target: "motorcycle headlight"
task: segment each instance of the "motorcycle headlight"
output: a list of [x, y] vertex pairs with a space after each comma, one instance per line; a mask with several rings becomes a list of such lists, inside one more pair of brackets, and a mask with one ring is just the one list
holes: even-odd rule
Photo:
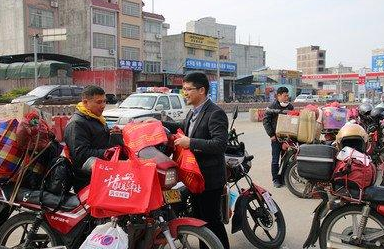
[[164, 181], [164, 186], [167, 188], [171, 188], [175, 185], [177, 184], [177, 173], [176, 168], [171, 168], [167, 170], [166, 169]]

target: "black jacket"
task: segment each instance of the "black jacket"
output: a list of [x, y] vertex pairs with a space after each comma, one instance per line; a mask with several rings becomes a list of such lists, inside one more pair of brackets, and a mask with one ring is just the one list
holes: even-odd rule
[[293, 106], [290, 102], [287, 107], [281, 107], [280, 103], [276, 100], [266, 109], [264, 120], [263, 118], [263, 125], [269, 137], [275, 136], [278, 114], [285, 110], [293, 110], [294, 108]]
[[93, 118], [76, 111], [71, 118], [65, 129], [64, 136], [65, 143], [68, 147], [74, 168], [76, 178], [75, 187], [75, 191], [89, 183], [90, 173], [80, 170], [88, 158], [93, 157], [103, 158], [105, 150], [116, 145], [111, 140], [108, 127], [103, 125], [97, 120]]
[[[226, 114], [220, 107], [208, 100], [204, 105], [197, 117], [196, 122], [192, 131], [188, 136], [191, 139], [190, 144], [190, 149], [195, 156], [198, 164], [205, 180], [205, 190], [212, 190], [222, 188], [226, 182], [225, 159], [224, 154], [227, 146], [228, 132], [228, 119]], [[187, 134], [191, 117], [192, 117], [192, 111], [190, 111], [184, 121], [180, 123], [172, 122], [163, 122], [164, 126], [168, 128], [174, 134], [179, 127]]]

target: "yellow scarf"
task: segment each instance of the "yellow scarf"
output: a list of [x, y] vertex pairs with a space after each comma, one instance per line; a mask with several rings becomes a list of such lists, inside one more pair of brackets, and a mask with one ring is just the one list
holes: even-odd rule
[[94, 114], [88, 109], [84, 106], [83, 102], [79, 102], [76, 107], [77, 110], [83, 114], [91, 117], [97, 120], [103, 124], [104, 125], [106, 125], [106, 119], [101, 115], [102, 116], [97, 116]]

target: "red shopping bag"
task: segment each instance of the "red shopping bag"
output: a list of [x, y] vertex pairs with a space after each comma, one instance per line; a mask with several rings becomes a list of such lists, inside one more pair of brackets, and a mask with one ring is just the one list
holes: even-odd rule
[[21, 150], [18, 149], [18, 145], [16, 139], [16, 133], [18, 122], [15, 118], [7, 121], [0, 121], [0, 183], [6, 182], [15, 174], [18, 169], [19, 162], [21, 157]]
[[141, 123], [128, 123], [123, 129], [123, 136], [124, 144], [134, 152], [138, 152], [145, 147], [157, 145], [168, 141], [167, 136], [162, 125], [161, 121], [153, 121], [155, 122]]
[[[180, 146], [175, 146], [175, 150], [173, 154], [173, 159], [178, 165], [178, 174], [179, 178], [189, 190], [193, 193], [202, 193], [205, 189], [205, 181], [195, 157], [193, 153], [189, 149], [185, 149]], [[182, 130], [178, 128], [176, 138], [184, 134]]]
[[93, 166], [89, 194], [87, 203], [91, 208], [91, 215], [95, 217], [99, 218], [131, 214], [138, 214], [147, 213], [153, 210], [157, 209], [163, 205], [163, 197], [156, 169], [156, 164], [147, 160], [141, 162], [132, 152], [129, 160], [119, 161], [118, 157], [120, 153], [119, 147], [110, 161], [106, 161], [101, 159], [96, 159]]

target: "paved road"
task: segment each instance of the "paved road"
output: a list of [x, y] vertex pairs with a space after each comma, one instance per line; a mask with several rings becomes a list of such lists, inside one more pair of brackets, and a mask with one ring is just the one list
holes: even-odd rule
[[[277, 189], [273, 187], [271, 179], [270, 167], [271, 153], [269, 138], [266, 134], [261, 123], [251, 123], [248, 118], [248, 113], [240, 113], [238, 120], [235, 121], [235, 127], [238, 132], [245, 132], [245, 135], [241, 137], [248, 151], [255, 156], [250, 173], [255, 182], [256, 182], [267, 189], [272, 193], [274, 199], [280, 207], [284, 215], [287, 228], [287, 232], [284, 244], [281, 248], [286, 249], [297, 249], [301, 248], [309, 232], [312, 218], [311, 214], [320, 201], [318, 200], [307, 200], [298, 198], [289, 192], [287, 188], [283, 188]], [[253, 248], [242, 233], [243, 232], [239, 232], [229, 236], [232, 249], [240, 249]], [[230, 232], [230, 225], [227, 225], [227, 231]], [[232, 118], [230, 114], [228, 118]]]

